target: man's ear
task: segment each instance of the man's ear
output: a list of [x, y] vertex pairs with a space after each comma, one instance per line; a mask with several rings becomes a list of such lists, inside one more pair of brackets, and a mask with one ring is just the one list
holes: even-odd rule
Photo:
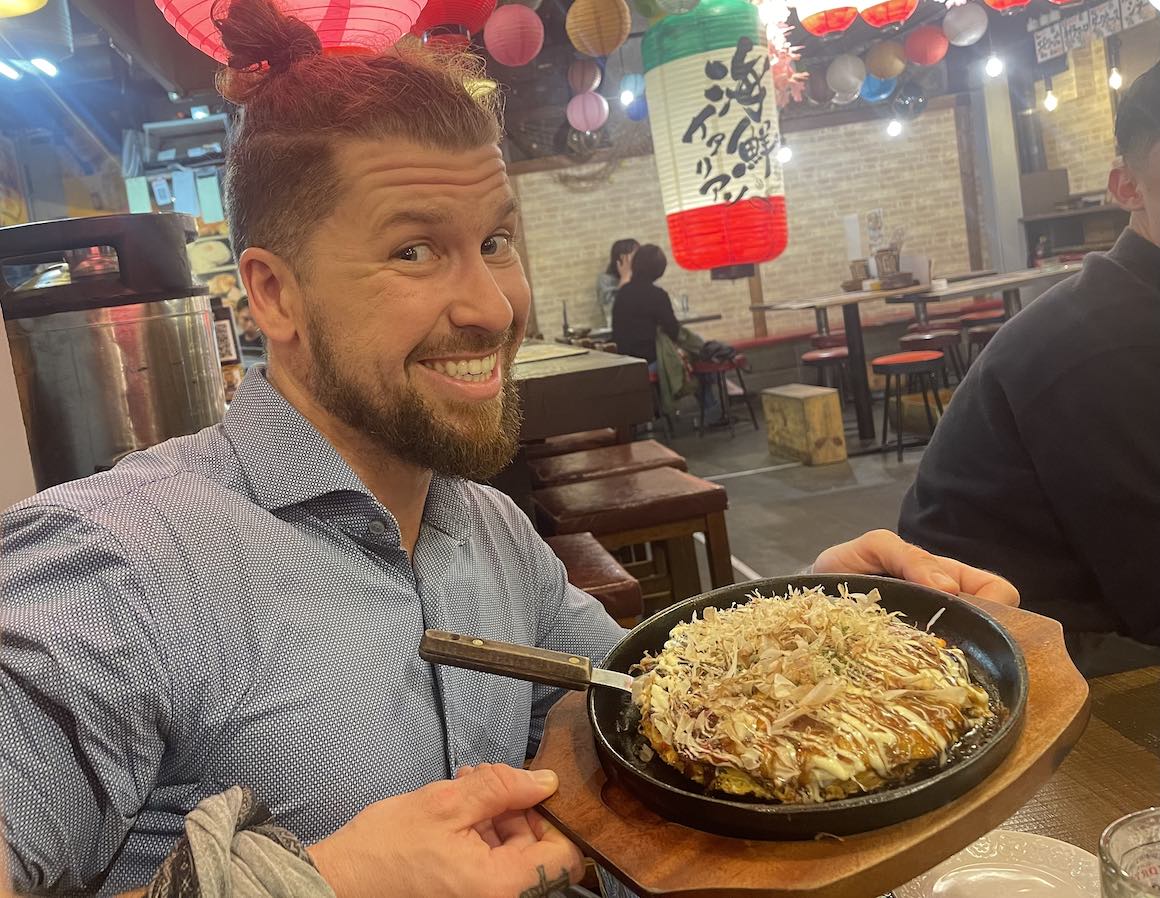
[[302, 311], [301, 295], [297, 278], [289, 266], [277, 255], [265, 249], [250, 246], [243, 252], [239, 260], [239, 267], [249, 298], [251, 315], [269, 344], [289, 344], [299, 337]]
[[1144, 200], [1137, 180], [1130, 167], [1122, 160], [1118, 160], [1109, 173], [1108, 182], [1108, 189], [1115, 202], [1128, 211], [1138, 211], [1144, 209]]

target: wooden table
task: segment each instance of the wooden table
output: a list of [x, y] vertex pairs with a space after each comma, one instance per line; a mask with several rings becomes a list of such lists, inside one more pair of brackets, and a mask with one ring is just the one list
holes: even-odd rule
[[893, 290], [859, 291], [835, 294], [811, 299], [796, 300], [750, 306], [751, 311], [763, 311], [814, 310], [819, 333], [829, 333], [828, 310], [839, 305], [842, 309], [848, 351], [849, 373], [857, 420], [859, 437], [866, 442], [874, 441], [875, 431], [860, 312], [860, 304], [922, 293], [925, 288], [916, 285]]
[[[704, 314], [689, 314], [677, 317], [678, 323], [683, 326], [688, 326], [703, 323], [722, 320], [723, 315], [719, 313], [708, 313]], [[612, 331], [609, 327], [593, 329], [588, 335], [589, 338], [596, 339], [606, 339], [611, 337]]]
[[1056, 773], [1036, 795], [1002, 825], [1006, 828], [1039, 834], [1063, 840], [1095, 854], [1102, 829], [1122, 815], [1160, 803], [1160, 667], [1153, 667], [1090, 680], [1091, 716], [1086, 731]]
[[929, 323], [927, 304], [1001, 291], [1007, 318], [1013, 317], [1022, 308], [1020, 288], [1039, 283], [1053, 283], [1079, 271], [1083, 263], [1070, 263], [1049, 268], [1030, 269], [962, 280], [938, 290], [930, 290], [917, 294], [910, 294], [890, 297], [885, 300], [889, 303], [911, 303], [915, 306], [916, 319], [923, 327]]
[[[520, 392], [523, 411], [520, 443], [534, 442], [564, 434], [609, 427], [628, 433], [636, 425], [653, 420], [653, 403], [646, 362], [640, 359], [592, 350], [585, 350], [563, 357], [515, 363], [514, 376]], [[512, 463], [491, 481], [492, 485], [506, 493], [530, 515], [531, 479], [522, 447]], [[576, 348], [528, 340], [526, 346], [554, 346], [563, 351]]]

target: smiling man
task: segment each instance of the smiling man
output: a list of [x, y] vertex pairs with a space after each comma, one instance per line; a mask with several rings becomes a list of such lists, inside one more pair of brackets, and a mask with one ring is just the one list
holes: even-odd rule
[[[472, 481], [493, 476], [512, 457], [520, 419], [511, 366], [527, 322], [531, 295], [513, 241], [518, 216], [502, 159], [496, 99], [468, 93], [479, 64], [401, 49], [386, 55], [321, 55], [315, 34], [262, 0], [235, 0], [220, 28], [232, 58], [222, 89], [244, 109], [228, 162], [229, 215], [252, 311], [266, 339], [269, 364], [251, 369], [221, 425], [130, 456], [110, 472], [55, 488], [9, 510], [4, 519], [0, 664], [0, 781], [15, 881], [24, 890], [116, 892], [144, 885], [182, 832], [183, 817], [204, 797], [233, 785], [249, 786], [283, 825], [306, 841], [321, 873], [339, 896], [542, 897], [579, 873], [580, 852], [531, 809], [555, 789], [554, 774], [522, 772], [556, 692], [514, 680], [425, 664], [417, 652], [427, 626], [601, 657], [623, 634], [595, 601], [568, 585], [559, 562], [508, 498]], [[907, 546], [880, 531], [822, 553], [817, 571], [885, 571], [942, 588], [1016, 601], [1005, 581]]]

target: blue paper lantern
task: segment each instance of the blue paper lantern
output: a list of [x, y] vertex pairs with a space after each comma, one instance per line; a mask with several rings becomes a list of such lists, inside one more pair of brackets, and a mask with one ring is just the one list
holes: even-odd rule
[[646, 98], [644, 94], [640, 94], [629, 104], [626, 110], [626, 114], [629, 119], [633, 121], [641, 121], [648, 117], [648, 108]]
[[868, 73], [860, 89], [860, 98], [869, 103], [880, 103], [888, 99], [893, 93], [897, 85], [897, 78], [880, 79]]
[[630, 73], [623, 76], [620, 83], [620, 97], [622, 105], [627, 107], [637, 98], [643, 95], [645, 88], [644, 75], [637, 73]]

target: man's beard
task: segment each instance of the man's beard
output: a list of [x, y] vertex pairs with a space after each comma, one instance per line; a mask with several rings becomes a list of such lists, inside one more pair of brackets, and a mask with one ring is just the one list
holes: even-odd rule
[[314, 360], [310, 388], [320, 406], [382, 449], [385, 453], [407, 463], [444, 475], [478, 481], [488, 481], [508, 465], [516, 453], [521, 422], [520, 396], [512, 374], [516, 346], [511, 328], [501, 338], [465, 334], [452, 345], [438, 347], [438, 354], [498, 352], [503, 387], [496, 398], [485, 403], [454, 402], [443, 415], [432, 408], [409, 381], [399, 387], [382, 391], [361, 381], [338, 361], [333, 341], [320, 320], [312, 320], [308, 339]]

